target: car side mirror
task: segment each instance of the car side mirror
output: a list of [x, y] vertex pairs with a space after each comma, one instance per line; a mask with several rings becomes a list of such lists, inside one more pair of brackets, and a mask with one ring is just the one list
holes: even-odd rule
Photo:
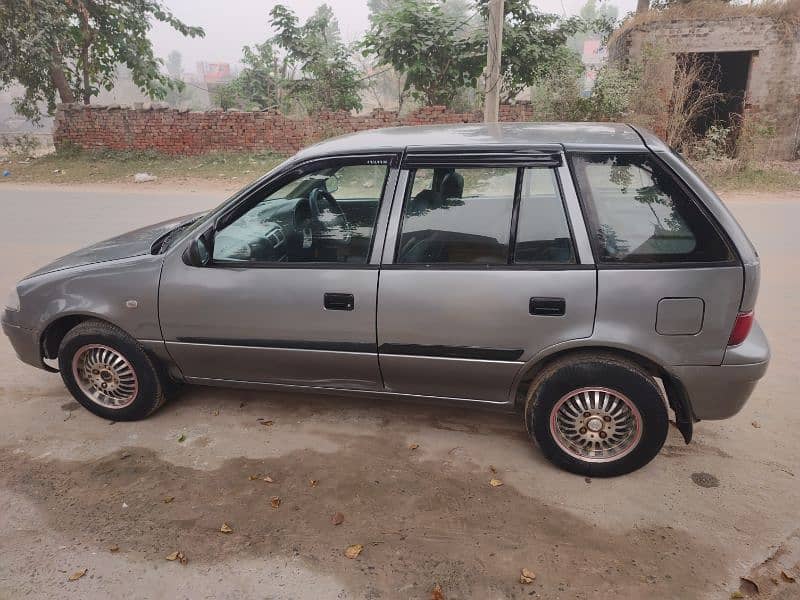
[[335, 174], [325, 179], [325, 190], [329, 193], [333, 193], [337, 191], [339, 187], [339, 177]]
[[209, 265], [211, 261], [211, 254], [207, 239], [208, 233], [197, 238], [193, 239], [183, 254], [184, 263], [190, 266], [199, 267], [204, 267]]

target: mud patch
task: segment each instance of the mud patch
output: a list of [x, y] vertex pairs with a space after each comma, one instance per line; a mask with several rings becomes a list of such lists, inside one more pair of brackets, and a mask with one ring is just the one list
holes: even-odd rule
[[[0, 449], [0, 485], [29, 499], [44, 513], [48, 526], [89, 548], [105, 553], [113, 544], [128, 560], [164, 566], [166, 555], [181, 549], [189, 559], [188, 567], [176, 566], [175, 577], [191, 577], [192, 568], [211, 566], [226, 559], [261, 557], [300, 559], [313, 571], [335, 576], [358, 598], [427, 598], [434, 583], [440, 583], [448, 599], [528, 597], [533, 592], [543, 597], [693, 597], [713, 585], [724, 568], [718, 553], [697, 543], [683, 532], [667, 527], [604, 530], [600, 513], [595, 522], [582, 520], [559, 508], [520, 494], [510, 485], [492, 488], [484, 471], [410, 456], [402, 437], [357, 437], [345, 439], [342, 450], [332, 455], [304, 449], [273, 460], [233, 459], [214, 471], [200, 471], [167, 463], [149, 450], [131, 447], [90, 462], [36, 460]], [[3, 534], [18, 547], [26, 547], [32, 531], [22, 522], [19, 529]], [[523, 566], [538, 574], [534, 585], [523, 586], [517, 582]], [[355, 560], [345, 558], [342, 551], [351, 544], [364, 544], [364, 552]], [[332, 525], [331, 516], [337, 511], [346, 515], [342, 525]], [[278, 509], [270, 507], [273, 495], [282, 498]], [[220, 533], [223, 522], [233, 527], [233, 533]], [[249, 477], [253, 475], [270, 476], [275, 483]]]
[[704, 472], [696, 472], [691, 474], [691, 478], [694, 483], [699, 486], [705, 488], [714, 488], [719, 486], [719, 481], [717, 477], [712, 474]]

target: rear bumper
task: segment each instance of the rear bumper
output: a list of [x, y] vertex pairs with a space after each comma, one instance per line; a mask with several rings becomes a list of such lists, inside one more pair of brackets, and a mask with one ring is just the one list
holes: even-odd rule
[[720, 366], [681, 366], [672, 368], [673, 373], [685, 389], [695, 420], [717, 420], [731, 417], [738, 413], [749, 398], [759, 380], [763, 377], [769, 364], [770, 352], [766, 337], [758, 324], [754, 323], [751, 331], [746, 340], [738, 346], [727, 349], [723, 362]]
[[35, 331], [2, 320], [2, 329], [4, 333], [9, 339], [19, 359], [26, 363], [39, 368], [44, 368], [39, 345], [39, 340]]

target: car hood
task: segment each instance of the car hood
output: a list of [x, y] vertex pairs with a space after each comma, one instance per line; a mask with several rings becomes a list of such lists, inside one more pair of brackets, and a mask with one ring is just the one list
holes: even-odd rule
[[201, 212], [173, 219], [137, 229], [81, 249], [60, 258], [44, 266], [26, 277], [27, 278], [52, 272], [91, 264], [149, 254], [155, 241], [172, 230], [205, 214]]

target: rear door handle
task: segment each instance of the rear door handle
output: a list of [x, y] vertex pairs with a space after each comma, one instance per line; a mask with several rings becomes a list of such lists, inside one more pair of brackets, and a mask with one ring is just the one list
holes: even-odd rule
[[529, 311], [531, 315], [544, 316], [565, 316], [565, 298], [537, 297], [532, 297], [529, 302]]
[[330, 310], [337, 310], [350, 311], [354, 310], [354, 295], [345, 293], [326, 293], [324, 295], [324, 308]]

